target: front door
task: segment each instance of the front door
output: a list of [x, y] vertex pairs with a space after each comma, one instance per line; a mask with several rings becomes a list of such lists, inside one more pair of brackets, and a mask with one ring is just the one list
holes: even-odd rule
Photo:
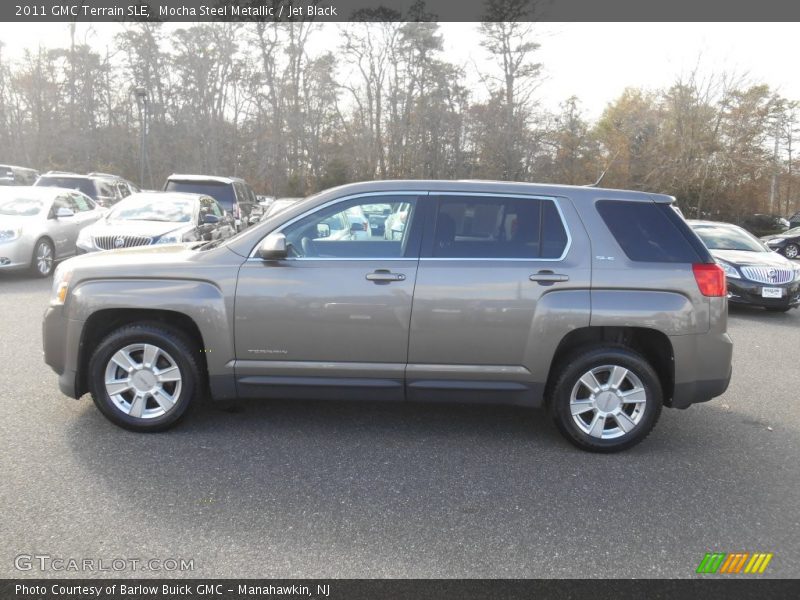
[[[250, 257], [240, 270], [235, 307], [236, 378], [240, 397], [403, 399], [412, 299], [418, 263], [421, 221], [413, 225], [417, 193], [416, 194], [366, 195], [336, 200], [277, 229], [286, 236], [289, 254], [286, 260], [268, 261]], [[387, 215], [401, 203], [410, 203], [409, 223], [400, 239], [387, 240], [351, 217], [362, 213], [366, 205], [387, 204]]]

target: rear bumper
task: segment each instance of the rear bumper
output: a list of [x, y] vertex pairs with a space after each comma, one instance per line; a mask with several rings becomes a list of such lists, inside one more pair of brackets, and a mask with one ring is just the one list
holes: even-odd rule
[[674, 408], [688, 408], [691, 404], [705, 402], [723, 394], [727, 390], [732, 374], [732, 356], [733, 344], [728, 334], [710, 332], [705, 334], [674, 336], [670, 338], [674, 353], [675, 377], [673, 396], [666, 404]]

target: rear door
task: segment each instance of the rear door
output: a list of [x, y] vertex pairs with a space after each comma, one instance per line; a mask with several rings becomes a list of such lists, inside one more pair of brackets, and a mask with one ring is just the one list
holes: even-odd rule
[[419, 227], [411, 226], [402, 239], [386, 240], [381, 236], [355, 238], [349, 233], [346, 212], [351, 207], [379, 203], [417, 205], [417, 193], [362, 194], [336, 200], [291, 221], [277, 230], [285, 234], [289, 248], [289, 257], [285, 260], [267, 261], [254, 257], [247, 260], [240, 270], [237, 288], [235, 314], [236, 376], [239, 395], [245, 397], [280, 397], [404, 399], [403, 377], [407, 359], [409, 326], [421, 237]]
[[565, 217], [566, 213], [579, 226], [574, 210], [567, 199], [508, 195], [453, 193], [436, 196], [435, 224], [424, 240], [414, 297], [407, 374], [407, 393], [409, 400], [450, 400], [534, 404], [539, 401], [549, 365], [549, 357], [559, 340], [550, 333], [588, 324], [590, 272], [586, 236], [572, 236]]

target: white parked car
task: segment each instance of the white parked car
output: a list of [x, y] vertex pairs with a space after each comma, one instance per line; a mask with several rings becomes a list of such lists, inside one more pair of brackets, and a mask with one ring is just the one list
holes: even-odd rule
[[75, 190], [52, 187], [9, 186], [0, 188], [0, 271], [29, 268], [34, 275], [44, 277], [51, 274], [55, 262], [76, 254], [76, 242], [81, 231], [96, 222], [105, 214], [105, 210], [83, 193]]

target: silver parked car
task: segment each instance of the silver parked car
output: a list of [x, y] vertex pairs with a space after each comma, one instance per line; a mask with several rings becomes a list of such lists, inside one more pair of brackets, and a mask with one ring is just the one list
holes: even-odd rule
[[[313, 196], [226, 241], [202, 245], [131, 248], [104, 255], [81, 256], [59, 265], [43, 327], [45, 360], [58, 374], [60, 390], [76, 399], [89, 391], [100, 411], [116, 424], [137, 431], [158, 431], [174, 425], [197, 398], [299, 398], [477, 402], [546, 407], [565, 437], [582, 449], [605, 452], [627, 449], [648, 436], [664, 406], [682, 409], [725, 393], [731, 374], [732, 343], [727, 333], [726, 275], [684, 219], [671, 208], [673, 197], [640, 192], [518, 183], [447, 181], [385, 181], [346, 185]], [[407, 213], [396, 238], [335, 236], [330, 221], [335, 218], [349, 234], [348, 210], [387, 203], [391, 213]]]
[[233, 220], [212, 197], [198, 194], [171, 192], [138, 192], [117, 203], [103, 219], [82, 231], [77, 242], [79, 253], [152, 245], [224, 239], [233, 235], [235, 228]]
[[55, 261], [76, 255], [76, 242], [81, 230], [93, 224], [105, 214], [105, 210], [97, 205], [87, 196], [79, 191], [52, 187], [20, 187], [0, 187], [0, 270], [22, 269], [29, 268], [33, 274], [44, 277], [51, 274]]

